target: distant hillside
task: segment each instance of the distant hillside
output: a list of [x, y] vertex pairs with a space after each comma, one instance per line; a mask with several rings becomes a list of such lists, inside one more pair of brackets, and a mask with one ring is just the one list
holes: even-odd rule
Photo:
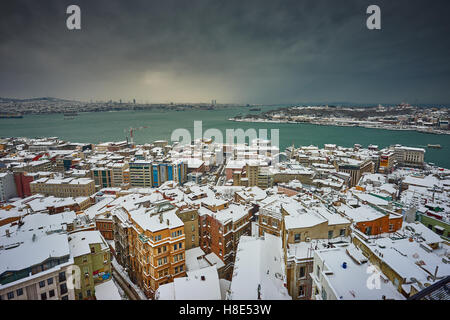
[[78, 102], [74, 100], [69, 100], [56, 98], [52, 97], [46, 97], [28, 98], [24, 99], [12, 98], [6, 98], [0, 97], [0, 102], [40, 102], [44, 101], [53, 102]]

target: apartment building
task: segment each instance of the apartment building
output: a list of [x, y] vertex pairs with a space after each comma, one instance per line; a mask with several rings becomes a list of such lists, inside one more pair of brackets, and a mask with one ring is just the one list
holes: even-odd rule
[[130, 182], [131, 186], [136, 187], [152, 187], [153, 183], [152, 182], [152, 165], [150, 161], [138, 160], [129, 163], [129, 170]]
[[199, 219], [198, 210], [199, 206], [192, 204], [178, 204], [174, 204], [178, 209], [176, 213], [179, 218], [183, 221], [184, 227], [186, 250], [199, 246]]
[[357, 160], [348, 158], [344, 160], [346, 161], [341, 162], [336, 165], [336, 170], [340, 172], [348, 173], [351, 177], [350, 182], [350, 187], [357, 185], [363, 173], [367, 172], [374, 173], [374, 163], [370, 160]]
[[42, 194], [46, 196], [65, 197], [71, 197], [90, 196], [95, 193], [95, 184], [94, 180], [86, 178], [71, 178], [59, 179], [41, 178], [30, 183], [30, 190], [32, 194]]
[[404, 166], [417, 167], [421, 168], [424, 164], [424, 161], [425, 149], [421, 148], [417, 148], [400, 146], [398, 147], [394, 147], [394, 151], [396, 159], [399, 164]]
[[0, 300], [74, 300], [74, 291], [68, 281], [72, 281], [72, 273], [73, 259], [69, 247], [67, 234], [49, 234], [28, 232], [18, 235], [8, 235], [1, 240], [0, 253]]
[[0, 173], [0, 202], [4, 202], [8, 200], [13, 197], [17, 197], [16, 187], [13, 174], [9, 172], [4, 172], [6, 173]]
[[99, 168], [95, 167], [91, 169], [91, 179], [94, 180], [95, 186], [95, 187], [97, 191], [103, 188], [106, 188], [113, 187], [113, 176], [112, 169], [103, 167]]
[[75, 300], [91, 300], [95, 298], [95, 285], [111, 278], [111, 256], [109, 247], [104, 238], [99, 231], [94, 230], [92, 231], [82, 231], [74, 232], [69, 235], [69, 244], [74, 261], [74, 264], [79, 267], [80, 273], [80, 286], [75, 288]]
[[[398, 292], [393, 284], [385, 279], [385, 275], [377, 270], [367, 259], [358, 248], [357, 249], [352, 243], [314, 251], [314, 259], [313, 270], [310, 275], [313, 280], [313, 291], [311, 297], [314, 300], [404, 300], [404, 297]], [[379, 279], [375, 285], [370, 282], [372, 273]]]
[[110, 168], [112, 172], [112, 182], [111, 180], [112, 187], [123, 187], [129, 185], [129, 164], [126, 162], [121, 162], [123, 163], [118, 163], [108, 164], [108, 168]]
[[348, 242], [348, 237], [350, 233], [350, 221], [339, 214], [330, 212], [327, 208], [313, 197], [305, 195], [299, 203], [288, 203], [283, 205], [281, 209], [283, 217], [282, 234], [283, 246], [286, 259], [287, 288], [293, 299], [300, 300], [309, 299], [312, 291], [312, 280], [309, 274], [312, 269], [312, 265], [313, 261], [312, 256], [313, 250], [318, 248], [318, 245], [323, 244], [328, 247], [333, 243]]
[[198, 210], [200, 217], [199, 221], [200, 233], [200, 246], [205, 253], [214, 253], [225, 263], [224, 272], [224, 278], [231, 280], [236, 250], [241, 236], [251, 234], [251, 206], [245, 206], [227, 202], [219, 199], [206, 198], [202, 200], [202, 205]]
[[174, 278], [186, 276], [185, 259], [185, 242], [184, 223], [176, 214], [177, 209], [170, 205], [166, 200], [161, 203], [155, 203], [151, 208], [140, 207], [127, 211], [128, 219], [130, 223], [128, 243], [130, 262], [130, 271], [131, 279], [141, 287], [147, 297], [153, 298], [156, 291], [160, 285], [172, 282]]

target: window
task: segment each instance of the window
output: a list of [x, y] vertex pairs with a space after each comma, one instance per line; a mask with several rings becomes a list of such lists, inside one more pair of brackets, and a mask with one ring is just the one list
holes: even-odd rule
[[23, 293], [23, 289], [21, 288], [19, 289], [17, 289], [16, 292], [17, 296], [21, 296]]
[[331, 239], [333, 236], [333, 230], [329, 230], [328, 233], [328, 239]]
[[93, 245], [90, 249], [92, 254], [95, 253], [95, 248]]
[[304, 278], [305, 276], [305, 268], [303, 265], [301, 268], [300, 266], [299, 274], [299, 278]]
[[68, 300], [68, 295], [66, 295], [62, 297], [61, 300]]
[[182, 243], [179, 243], [179, 246], [178, 246], [180, 250], [182, 247]]
[[49, 297], [54, 297], [55, 295], [55, 293], [53, 289], [49, 291]]
[[327, 293], [323, 288], [322, 290], [322, 298], [323, 300], [327, 300]]
[[184, 271], [183, 270], [183, 265], [182, 265], [178, 268], [180, 268], [180, 272]]
[[66, 280], [66, 276], [65, 272], [60, 272], [59, 275], [59, 282], [62, 282]]
[[393, 224], [389, 224], [389, 231], [393, 231], [394, 227], [394, 225]]
[[45, 281], [40, 281], [39, 283], [39, 287], [42, 288], [45, 286]]
[[195, 231], [195, 225], [192, 225], [192, 231]]
[[192, 235], [192, 242], [195, 242], [195, 235]]
[[47, 278], [47, 284], [49, 285], [53, 284], [53, 278], [49, 278], [48, 280]]
[[347, 229], [340, 229], [340, 236], [345, 236], [346, 230]]
[[161, 251], [161, 247], [158, 247], [158, 254], [161, 254], [162, 250]]
[[8, 291], [7, 296], [9, 300], [14, 298], [14, 292], [12, 291], [10, 292], [9, 293]]
[[398, 278], [394, 278], [394, 284], [397, 288], [399, 284], [399, 282]]
[[299, 240], [300, 242], [301, 236], [301, 235], [302, 234], [298, 233], [294, 235], [294, 241], [298, 242]]
[[91, 291], [89, 290], [86, 291], [86, 296], [89, 297], [91, 296]]
[[60, 288], [61, 294], [64, 294], [68, 292], [67, 288], [66, 283], [64, 283], [60, 285]]
[[178, 267], [175, 267], [175, 274], [178, 273]]
[[83, 296], [81, 291], [78, 295], [78, 299], [81, 300], [82, 300]]
[[299, 287], [299, 292], [298, 296], [301, 297], [303, 297], [305, 295], [304, 286], [302, 285], [300, 286]]

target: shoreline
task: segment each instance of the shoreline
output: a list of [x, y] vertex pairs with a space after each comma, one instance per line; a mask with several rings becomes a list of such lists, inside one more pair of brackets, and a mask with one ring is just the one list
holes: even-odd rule
[[440, 130], [426, 130], [426, 128], [420, 128], [386, 127], [382, 126], [382, 127], [377, 126], [356, 124], [348, 123], [341, 123], [343, 124], [335, 123], [328, 123], [305, 121], [301, 122], [297, 121], [281, 120], [259, 119], [261, 118], [255, 119], [241, 119], [229, 118], [228, 121], [238, 122], [257, 123], [270, 123], [303, 124], [307, 124], [325, 126], [348, 127], [357, 127], [369, 129], [387, 130], [394, 131], [412, 131], [420, 133], [428, 134], [441, 135], [450, 135], [450, 131]]

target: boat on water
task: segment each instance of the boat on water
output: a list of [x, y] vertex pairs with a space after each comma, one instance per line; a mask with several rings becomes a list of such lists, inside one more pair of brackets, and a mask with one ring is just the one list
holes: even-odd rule
[[427, 147], [429, 148], [433, 148], [438, 149], [442, 148], [440, 144], [428, 144]]
[[19, 113], [15, 113], [17, 114], [0, 114], [0, 118], [6, 118], [4, 119], [11, 118], [23, 118], [23, 115]]
[[65, 113], [64, 111], [64, 116], [67, 117], [73, 117], [78, 115], [79, 114], [75, 111], [66, 111]]

